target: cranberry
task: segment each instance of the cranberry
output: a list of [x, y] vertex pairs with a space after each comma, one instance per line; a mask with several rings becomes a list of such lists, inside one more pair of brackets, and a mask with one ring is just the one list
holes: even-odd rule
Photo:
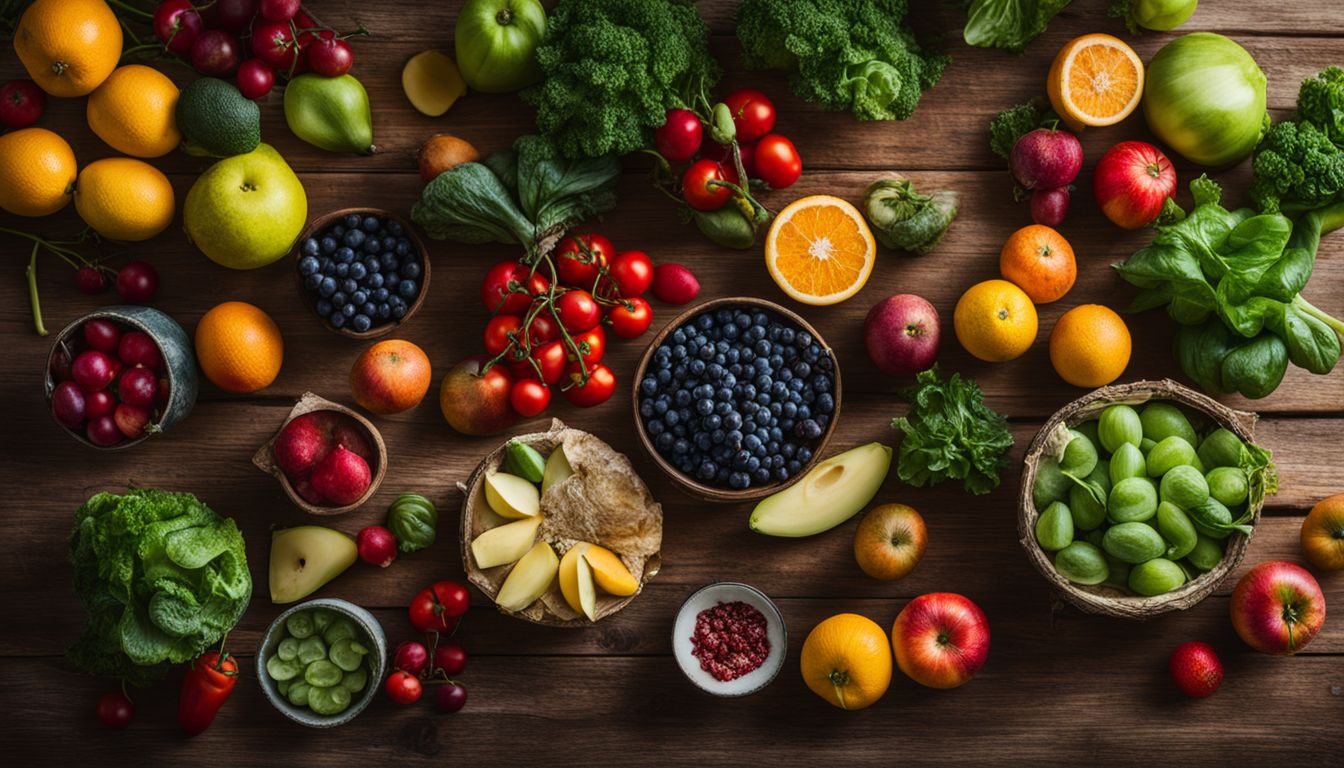
[[692, 636], [693, 655], [700, 660], [701, 668], [718, 680], [726, 682], [743, 676], [761, 666], [769, 655], [770, 647], [767, 630], [768, 623], [764, 615], [753, 606], [741, 601], [728, 603], [721, 602], [698, 613], [695, 630]]

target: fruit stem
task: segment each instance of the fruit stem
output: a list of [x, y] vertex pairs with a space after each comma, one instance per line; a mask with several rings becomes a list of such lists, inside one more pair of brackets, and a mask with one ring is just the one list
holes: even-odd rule
[[108, 4], [115, 7], [146, 19], [153, 19], [153, 14], [120, 1], [121, 0], [107, 0]]
[[29, 263], [26, 269], [26, 276], [35, 329], [38, 335], [45, 337], [49, 334], [44, 325], [41, 310], [36, 278], [36, 259], [41, 246], [38, 242], [34, 242]]

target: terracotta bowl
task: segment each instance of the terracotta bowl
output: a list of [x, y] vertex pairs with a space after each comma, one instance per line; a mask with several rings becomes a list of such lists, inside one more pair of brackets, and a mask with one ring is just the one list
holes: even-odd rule
[[[293, 503], [311, 515], [337, 515], [352, 511], [368, 501], [378, 489], [385, 475], [388, 457], [385, 443], [376, 427], [368, 420], [354, 410], [307, 391], [299, 400], [271, 439], [258, 449], [253, 458], [254, 465], [277, 479]], [[371, 478], [369, 486], [363, 495], [352, 504], [336, 507], [315, 505], [302, 498], [277, 464], [274, 453], [274, 443], [285, 426], [299, 416], [316, 411], [332, 411], [350, 418], [360, 427], [374, 449], [376, 456], [370, 464]]]

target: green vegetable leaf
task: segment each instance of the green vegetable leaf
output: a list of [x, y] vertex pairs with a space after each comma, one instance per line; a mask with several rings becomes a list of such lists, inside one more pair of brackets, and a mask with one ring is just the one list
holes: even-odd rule
[[960, 479], [966, 491], [977, 495], [988, 493], [998, 487], [1001, 473], [1007, 465], [1007, 451], [1013, 446], [1013, 439], [1005, 418], [984, 405], [982, 392], [974, 382], [954, 374], [944, 382], [935, 368], [918, 374], [915, 385], [903, 391], [901, 396], [911, 405], [906, 415], [893, 420], [892, 427], [904, 433], [898, 455], [897, 471], [902, 480], [914, 486], [931, 486], [949, 479]]
[[435, 177], [424, 189], [419, 200], [412, 206], [412, 220], [433, 239], [445, 239], [467, 244], [500, 243], [530, 243], [534, 232], [533, 225], [517, 206], [510, 191], [489, 167], [481, 163], [470, 162], [461, 164]]
[[1071, 0], [974, 0], [969, 8], [967, 21], [963, 33], [966, 42], [973, 46], [1002, 48], [1020, 54], [1032, 40], [1044, 31], [1051, 19], [1060, 11], [1069, 4]]
[[1238, 392], [1247, 398], [1256, 399], [1262, 398], [1274, 391], [1281, 382], [1289, 362], [1287, 348], [1283, 341], [1276, 335], [1270, 333], [1260, 335], [1228, 352], [1222, 361], [1220, 375], [1223, 392]]
[[1058, 125], [1059, 118], [1044, 98], [1038, 98], [1016, 105], [1000, 112], [990, 122], [990, 147], [992, 152], [1005, 160], [1009, 159], [1013, 148], [1022, 136], [1038, 128], [1051, 128]]

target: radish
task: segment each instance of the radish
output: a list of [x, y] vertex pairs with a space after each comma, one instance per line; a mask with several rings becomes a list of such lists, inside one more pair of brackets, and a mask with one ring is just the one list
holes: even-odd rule
[[681, 265], [673, 263], [666, 263], [657, 266], [654, 270], [652, 289], [654, 296], [661, 302], [676, 305], [684, 305], [695, 299], [700, 290], [700, 283], [689, 269]]
[[374, 525], [366, 527], [359, 532], [356, 539], [358, 555], [366, 563], [386, 568], [397, 558], [397, 543], [394, 534], [386, 527]]

